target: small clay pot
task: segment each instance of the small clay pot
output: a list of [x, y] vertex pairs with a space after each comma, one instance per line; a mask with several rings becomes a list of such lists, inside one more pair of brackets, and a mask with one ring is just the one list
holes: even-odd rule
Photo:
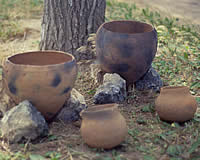
[[160, 94], [155, 101], [155, 108], [160, 118], [160, 119], [171, 122], [183, 122], [192, 119], [197, 109], [197, 103], [195, 99], [190, 93], [189, 88], [185, 86], [181, 86], [177, 87], [165, 87], [161, 88], [161, 90]]
[[53, 51], [37, 51], [33, 52], [29, 52], [15, 55], [9, 57], [4, 61], [3, 66], [3, 84], [7, 94], [14, 100], [17, 104], [24, 100], [28, 100], [43, 114], [47, 121], [50, 121], [62, 107], [65, 101], [69, 98], [72, 87], [73, 88], [77, 75], [77, 65], [75, 60], [73, 56], [69, 54], [63, 52]]
[[126, 122], [124, 118], [120, 113], [118, 109], [118, 105], [116, 104], [106, 104], [102, 105], [97, 105], [93, 107], [89, 107], [86, 111], [81, 112], [82, 121], [81, 128], [81, 135], [83, 139], [88, 145], [92, 147], [99, 148], [109, 149], [114, 147], [120, 144], [125, 138], [127, 134], [127, 129]]
[[157, 33], [155, 29], [150, 24], [134, 21], [125, 20], [123, 21], [115, 21], [107, 22], [101, 25], [98, 30], [96, 36], [96, 45], [97, 59], [100, 65], [101, 70], [107, 73], [117, 73], [124, 78], [127, 82], [127, 84], [131, 84], [135, 82], [141, 78], [147, 71], [149, 69], [154, 58], [157, 50]]

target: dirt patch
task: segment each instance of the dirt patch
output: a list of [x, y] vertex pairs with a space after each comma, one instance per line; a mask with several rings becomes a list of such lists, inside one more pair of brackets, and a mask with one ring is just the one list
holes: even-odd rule
[[122, 2], [135, 3], [139, 6], [144, 8], [145, 7], [149, 7], [162, 13], [162, 15], [167, 16], [172, 16], [180, 19], [180, 21], [185, 23], [186, 24], [192, 24], [196, 25], [199, 30], [200, 28], [200, 6], [200, 1], [198, 0], [175, 0], [177, 1], [171, 0], [130, 0], [116, 0]]
[[19, 23], [21, 27], [21, 30], [23, 30], [23, 34], [22, 35], [18, 37], [14, 37], [6, 42], [0, 44], [0, 58], [1, 60], [6, 57], [6, 56], [29, 51], [38, 50], [38, 47], [40, 39], [40, 34], [41, 20], [39, 19], [27, 19], [29, 20], [23, 19], [25, 20], [20, 20]]

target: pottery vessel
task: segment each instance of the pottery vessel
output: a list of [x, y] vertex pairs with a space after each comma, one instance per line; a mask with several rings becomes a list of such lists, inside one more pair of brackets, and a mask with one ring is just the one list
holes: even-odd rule
[[47, 121], [50, 121], [62, 107], [65, 101], [69, 98], [71, 90], [73, 87], [76, 79], [77, 73], [77, 65], [75, 60], [73, 56], [67, 53], [56, 51], [36, 51], [34, 52], [30, 52], [18, 54], [9, 57], [4, 61], [3, 66], [3, 84], [7, 94], [14, 100], [17, 104], [24, 100], [28, 100], [43, 114]]
[[81, 129], [81, 135], [84, 141], [91, 147], [109, 149], [114, 147], [120, 144], [125, 138], [127, 134], [127, 129], [126, 122], [124, 118], [121, 114], [118, 109], [118, 105], [116, 104], [106, 104], [102, 105], [97, 105], [93, 107], [90, 107], [81, 113], [82, 120]]
[[177, 87], [165, 87], [161, 88], [161, 90], [160, 94], [155, 101], [155, 108], [160, 118], [160, 119], [171, 122], [175, 121], [176, 122], [183, 122], [192, 119], [197, 109], [197, 103], [195, 99], [190, 93], [189, 88], [185, 86], [181, 86]]
[[133, 83], [142, 77], [147, 71], [149, 69], [154, 58], [157, 50], [157, 33], [155, 29], [149, 24], [144, 23], [136, 21], [129, 21], [115, 21], [107, 22], [101, 25], [97, 32], [96, 37], [96, 46], [97, 58], [100, 65], [102, 71], [110, 73], [117, 73], [124, 78], [127, 82], [129, 84]]

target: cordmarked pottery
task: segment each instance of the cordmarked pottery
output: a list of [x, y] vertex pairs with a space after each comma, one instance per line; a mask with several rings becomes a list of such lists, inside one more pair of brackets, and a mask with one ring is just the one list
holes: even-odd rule
[[132, 84], [141, 78], [147, 71], [149, 69], [154, 58], [157, 50], [157, 33], [155, 29], [149, 24], [141, 22], [135, 21], [122, 20], [120, 21], [115, 21], [107, 22], [101, 25], [98, 30], [96, 36], [96, 45], [97, 59], [100, 65], [102, 71], [110, 73], [117, 73], [121, 76], [126, 80], [128, 84]]
[[33, 52], [30, 52], [18, 54], [9, 57], [4, 61], [3, 66], [3, 84], [5, 88], [6, 92], [17, 104], [26, 99], [30, 101], [43, 115], [47, 121], [51, 121], [58, 112], [62, 107], [65, 101], [69, 98], [72, 87], [73, 88], [77, 75], [77, 65], [74, 57], [68, 53], [57, 51], [37, 51]]
[[99, 148], [110, 149], [120, 144], [125, 138], [128, 132], [126, 122], [124, 118], [121, 114], [118, 109], [118, 104], [114, 104], [95, 105], [97, 106], [90, 107], [84, 111], [81, 112], [82, 121], [81, 128], [81, 135], [85, 143], [87, 143], [90, 147]]
[[160, 94], [155, 101], [155, 108], [160, 118], [160, 119], [171, 122], [183, 122], [189, 120], [193, 118], [195, 113], [197, 109], [197, 103], [195, 99], [190, 93], [189, 88], [185, 86], [179, 86], [175, 87], [165, 87], [161, 88], [161, 90]]

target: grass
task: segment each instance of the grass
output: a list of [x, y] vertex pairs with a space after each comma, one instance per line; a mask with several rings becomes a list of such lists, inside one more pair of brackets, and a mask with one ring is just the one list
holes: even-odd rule
[[[194, 119], [183, 124], [175, 123], [167, 123], [160, 120], [154, 109], [154, 103], [155, 95], [145, 95], [139, 92], [133, 92], [123, 105], [127, 107], [120, 107], [122, 113], [127, 120], [128, 128], [128, 135], [125, 141], [118, 147], [111, 150], [97, 149], [89, 148], [81, 139], [78, 129], [69, 125], [65, 125], [55, 122], [50, 125], [51, 130], [49, 136], [37, 143], [30, 143], [14, 146], [14, 151], [11, 151], [9, 146], [1, 141], [0, 147], [0, 160], [42, 160], [46, 159], [53, 160], [71, 159], [90, 160], [126, 160], [134, 158], [149, 160], [156, 160], [166, 155], [171, 160], [180, 160], [185, 159], [198, 160], [200, 156], [200, 109], [196, 113]], [[200, 36], [195, 27], [182, 24], [175, 18], [164, 16], [160, 13], [153, 11], [149, 8], [139, 8], [134, 3], [130, 4], [108, 0], [107, 4], [106, 21], [112, 20], [125, 19], [143, 21], [151, 24], [156, 28], [158, 35], [158, 52], [153, 63], [153, 67], [158, 71], [165, 83], [172, 85], [186, 85], [190, 87], [191, 91], [194, 95], [200, 95]], [[24, 18], [32, 18], [42, 14], [42, 1], [36, 0], [0, 0], [0, 4], [3, 8], [0, 12], [0, 41], [6, 41], [20, 33], [20, 25], [17, 21]], [[95, 92], [95, 87], [89, 90], [85, 90], [85, 94], [93, 95]], [[198, 104], [200, 106], [200, 98], [196, 97]], [[7, 26], [14, 24], [10, 28]]]

